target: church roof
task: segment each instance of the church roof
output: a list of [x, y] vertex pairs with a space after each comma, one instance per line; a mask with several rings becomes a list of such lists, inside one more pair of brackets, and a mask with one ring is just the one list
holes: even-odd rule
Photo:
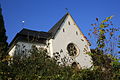
[[51, 37], [51, 33], [41, 31], [37, 31], [26, 29], [25, 28], [21, 30], [18, 34], [23, 35], [34, 37], [42, 38], [46, 39], [50, 39]]
[[51, 38], [51, 33], [40, 31], [36, 31], [23, 28], [20, 32], [16, 34], [16, 35], [10, 44], [11, 47], [11, 43], [12, 44], [15, 42], [22, 41], [26, 41], [29, 42], [27, 41], [31, 42], [33, 41], [36, 42], [36, 41], [39, 42], [39, 40], [46, 40]]
[[67, 13], [54, 25], [48, 32], [52, 34], [52, 38], [54, 38], [57, 32], [60, 28], [62, 24], [66, 18], [69, 13]]

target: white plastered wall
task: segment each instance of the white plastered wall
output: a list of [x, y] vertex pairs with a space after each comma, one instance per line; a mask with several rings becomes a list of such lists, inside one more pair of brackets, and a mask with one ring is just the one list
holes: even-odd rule
[[[59, 52], [60, 54], [60, 58], [66, 57], [65, 56], [69, 58], [73, 58], [74, 57], [69, 56], [67, 49], [67, 45], [70, 43], [73, 43], [78, 46], [80, 54], [79, 52], [79, 55], [75, 58], [74, 59], [74, 61], [78, 62], [82, 68], [88, 68], [92, 66], [92, 63], [91, 56], [90, 56], [84, 52], [83, 51], [85, 47], [85, 44], [88, 48], [87, 47], [87, 52], [90, 52], [89, 44], [88, 43], [84, 37], [82, 33], [79, 29], [74, 21], [70, 15], [68, 15], [68, 16], [64, 22], [61, 26], [61, 27], [58, 31], [58, 32], [52, 42], [53, 49], [53, 53], [58, 52]], [[61, 54], [60, 52], [62, 49], [63, 53], [62, 51]], [[70, 26], [69, 24], [68, 22], [70, 22]], [[78, 34], [78, 35], [76, 34], [77, 32]]]
[[[25, 54], [25, 55], [30, 55], [30, 52], [28, 52], [32, 48], [33, 45], [35, 45], [39, 49], [39, 48], [43, 48], [46, 49], [47, 48], [45, 44], [39, 44], [39, 43], [18, 42], [13, 46], [13, 48], [9, 51], [9, 53], [8, 53], [10, 56], [14, 56], [15, 53], [15, 51], [19, 53], [23, 53], [22, 51], [25, 51], [27, 54]], [[17, 48], [19, 48], [18, 50]], [[24, 55], [24, 54], [21, 54]], [[17, 51], [16, 51], [17, 50]]]

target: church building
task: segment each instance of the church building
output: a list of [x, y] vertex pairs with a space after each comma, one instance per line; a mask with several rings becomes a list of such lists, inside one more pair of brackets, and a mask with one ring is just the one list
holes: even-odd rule
[[31, 53], [30, 54], [30, 50], [34, 44], [38, 49], [41, 48], [46, 49], [48, 54], [52, 59], [52, 57], [56, 58], [58, 63], [63, 64], [63, 63], [60, 62], [67, 62], [64, 64], [68, 65], [76, 65], [83, 69], [84, 68], [90, 68], [92, 65], [92, 60], [91, 56], [88, 55], [87, 52], [90, 52], [90, 44], [75, 22], [71, 15], [68, 13], [66, 13], [51, 29], [47, 32], [39, 31], [35, 31], [27, 29], [23, 29], [19, 32], [16, 35], [12, 41], [9, 46], [8, 54], [11, 56], [17, 55], [16, 54], [29, 56]]

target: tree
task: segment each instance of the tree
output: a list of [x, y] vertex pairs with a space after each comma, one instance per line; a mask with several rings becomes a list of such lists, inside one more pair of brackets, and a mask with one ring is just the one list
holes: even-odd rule
[[4, 24], [4, 22], [2, 14], [2, 8], [0, 6], [0, 59], [2, 59], [8, 54], [6, 53], [8, 44], [7, 41], [6, 30]]
[[117, 56], [118, 54], [117, 44], [118, 42], [118, 34], [120, 29], [118, 28], [120, 27], [116, 27], [113, 23], [112, 20], [111, 20], [113, 16], [112, 16], [105, 18], [105, 19], [101, 21], [100, 22], [98, 18], [96, 18], [96, 23], [92, 24], [90, 25], [92, 25], [94, 29], [89, 31], [92, 31], [88, 34], [94, 38], [93, 42], [94, 41], [92, 44], [97, 44], [93, 46], [95, 46], [100, 50], [102, 50], [104, 54], [110, 54], [114, 56]]
[[5, 77], [7, 77], [8, 71], [9, 70], [8, 68], [9, 66], [7, 64], [7, 60], [6, 62], [7, 56], [6, 58], [7, 52], [7, 45], [8, 47], [7, 39], [6, 32], [4, 24], [4, 22], [2, 14], [2, 9], [0, 6], [0, 80], [5, 80]]
[[[13, 57], [13, 60], [10, 66], [9, 71], [10, 71], [8, 77], [7, 75], [7, 79], [20, 80], [119, 80], [119, 68], [120, 64], [118, 62], [114, 62], [111, 66], [112, 59], [113, 60], [110, 56], [103, 54], [103, 52], [99, 50], [98, 50], [95, 52], [93, 52], [93, 55], [92, 55], [94, 67], [93, 67], [89, 69], [76, 70], [76, 68], [68, 66], [62, 66], [58, 65], [55, 59], [54, 58], [50, 58], [47, 54], [46, 50], [42, 49], [38, 50], [34, 45], [33, 48], [30, 50], [32, 54], [28, 57], [24, 56], [23, 55], [21, 59], [21, 55], [17, 55]], [[4, 79], [6, 79], [5, 77]]]
[[[91, 25], [95, 28], [92, 30], [94, 31], [90, 30], [91, 31], [91, 35], [89, 32], [89, 35], [97, 39], [96, 40], [94, 43], [96, 44], [96, 48], [92, 50], [92, 53], [88, 53], [92, 56], [94, 67], [93, 69], [98, 68], [95, 70], [99, 70], [100, 72], [101, 73], [105, 75], [102, 77], [105, 77], [101, 79], [106, 80], [119, 80], [120, 76], [119, 73], [120, 75], [120, 66], [119, 57], [120, 55], [118, 53], [118, 48], [116, 47], [120, 47], [116, 44], [120, 44], [117, 42], [119, 42], [119, 38], [118, 35], [119, 37], [118, 31], [119, 33], [119, 27], [114, 26], [111, 20], [112, 18], [112, 16], [105, 18], [104, 20], [100, 22], [98, 18], [96, 18], [96, 20], [97, 22]], [[103, 72], [104, 70], [104, 74]], [[93, 35], [95, 36], [92, 36]]]

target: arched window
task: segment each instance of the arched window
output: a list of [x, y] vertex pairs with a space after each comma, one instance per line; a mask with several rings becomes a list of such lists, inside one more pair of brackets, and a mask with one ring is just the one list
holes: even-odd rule
[[74, 61], [71, 65], [72, 68], [81, 69], [81, 67], [79, 63], [75, 62]]
[[63, 32], [65, 32], [64, 28], [63, 27]]
[[70, 25], [70, 21], [68, 21], [69, 26]]
[[78, 35], [78, 32], [76, 30], [76, 35]]
[[78, 55], [79, 51], [78, 47], [74, 44], [73, 43], [69, 43], [71, 44], [68, 44], [67, 49], [68, 53], [70, 56], [74, 56]]
[[71, 66], [75, 68], [76, 66], [77, 68], [77, 63], [75, 62], [73, 62]]

